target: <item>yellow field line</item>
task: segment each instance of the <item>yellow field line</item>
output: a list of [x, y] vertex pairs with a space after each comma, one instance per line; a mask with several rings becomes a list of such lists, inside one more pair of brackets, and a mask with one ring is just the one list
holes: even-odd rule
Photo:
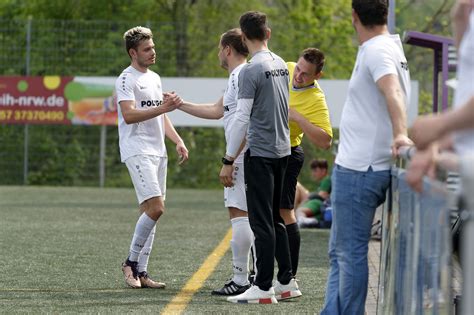
[[166, 315], [172, 315], [181, 314], [186, 308], [196, 291], [200, 289], [205, 281], [214, 270], [217, 265], [225, 254], [229, 247], [230, 241], [232, 237], [232, 229], [229, 229], [223, 240], [220, 243], [207, 258], [202, 265], [187, 282], [181, 290], [167, 305], [161, 314]]

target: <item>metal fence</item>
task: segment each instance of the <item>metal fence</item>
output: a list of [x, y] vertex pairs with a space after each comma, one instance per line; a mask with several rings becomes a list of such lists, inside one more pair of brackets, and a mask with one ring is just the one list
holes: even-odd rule
[[[405, 179], [406, 170], [396, 167], [392, 168], [392, 183], [388, 199], [383, 211], [383, 226], [379, 286], [378, 314], [452, 314], [455, 309], [457, 314], [473, 314], [474, 306], [472, 299], [474, 295], [474, 253], [469, 247], [474, 243], [474, 197], [472, 193], [474, 189], [474, 158], [463, 160], [464, 169], [459, 170], [462, 178], [461, 195], [447, 189], [445, 182], [424, 178], [423, 194], [416, 193], [409, 187]], [[452, 221], [450, 217], [454, 203], [458, 204], [460, 200], [464, 200], [461, 213], [464, 228], [460, 238], [464, 247], [460, 252], [463, 269], [462, 277], [464, 281], [462, 305], [453, 306], [452, 275]]]
[[405, 180], [405, 170], [393, 169], [392, 174], [391, 202], [385, 209], [383, 217], [384, 234], [382, 238], [381, 275], [379, 290], [379, 314], [429, 314], [428, 310], [437, 310], [433, 313], [449, 314], [448, 310], [451, 306], [451, 259], [449, 211], [447, 206], [448, 192], [441, 183], [425, 181], [423, 194], [419, 195], [411, 190]]
[[[39, 20], [0, 20], [0, 75], [25, 75], [40, 76], [49, 75], [72, 76], [117, 76], [130, 62], [124, 48], [122, 34], [133, 25], [143, 25], [151, 28], [160, 41], [168, 43], [159, 47], [159, 59], [167, 61], [159, 63], [159, 71], [162, 76], [176, 76], [176, 32], [169, 24], [150, 21], [125, 22], [105, 21]], [[0, 184], [23, 184], [129, 186], [130, 182], [126, 169], [121, 164], [119, 159], [117, 127], [94, 126], [28, 125], [0, 125]], [[191, 164], [181, 169], [174, 166], [174, 145], [167, 143], [170, 154], [170, 182], [179, 186], [198, 187], [206, 184], [211, 174], [218, 174], [218, 164], [209, 161], [218, 161], [223, 151], [223, 132], [217, 129], [204, 131], [180, 128], [190, 149], [214, 146], [209, 150], [203, 149], [201, 155], [194, 150]]]
[[115, 76], [130, 62], [125, 52], [122, 37], [123, 33], [133, 25], [141, 25], [150, 27], [160, 36], [160, 40], [166, 41], [169, 45], [161, 45], [159, 52], [160, 58], [169, 61], [160, 65], [160, 73], [169, 76], [175, 75], [175, 54], [174, 35], [168, 23], [161, 23], [149, 21], [125, 22], [102, 21], [52, 20], [0, 20], [0, 75], [30, 75]]
[[[43, 76], [48, 75], [71, 76], [117, 76], [130, 62], [123, 46], [122, 34], [133, 25], [149, 26], [155, 34], [155, 41], [158, 45], [158, 63], [151, 68], [164, 77], [180, 76], [183, 69], [189, 69], [184, 75], [191, 76], [206, 73], [210, 75], [224, 74], [217, 66], [216, 51], [215, 41], [204, 41], [200, 38], [188, 38], [195, 52], [187, 55], [188, 61], [182, 60], [179, 41], [181, 37], [172, 24], [153, 21], [97, 21], [16, 19], [0, 20], [0, 75], [20, 75]], [[0, 125], [0, 185], [27, 184], [110, 186], [131, 186], [126, 168], [119, 161], [117, 127], [41, 125]], [[197, 187], [216, 188], [221, 187], [217, 179], [220, 168], [219, 160], [225, 150], [224, 133], [220, 128], [201, 128], [179, 127], [179, 131], [191, 152], [191, 160], [181, 168], [176, 164], [173, 144], [167, 142], [169, 157], [169, 169], [168, 183], [170, 187]], [[303, 142], [308, 157], [305, 169], [312, 157], [330, 157], [330, 155], [315, 149], [313, 145]], [[310, 173], [301, 175], [304, 184], [311, 184]], [[208, 68], [209, 60], [217, 67]], [[183, 67], [183, 62], [189, 66]]]
[[473, 247], [474, 241], [474, 160], [474, 156], [469, 156], [467, 157], [463, 157], [460, 162], [460, 169], [463, 191], [462, 196], [465, 208], [461, 214], [461, 216], [465, 223], [462, 235], [462, 249], [463, 281], [463, 297], [461, 305], [462, 306], [461, 313], [466, 315], [470, 314], [474, 314], [474, 255]]

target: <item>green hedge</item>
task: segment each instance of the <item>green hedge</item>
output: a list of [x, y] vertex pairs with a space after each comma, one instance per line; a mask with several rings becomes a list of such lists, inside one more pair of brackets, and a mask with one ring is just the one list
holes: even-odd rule
[[[82, 126], [50, 126], [30, 125], [28, 131], [28, 184], [35, 185], [88, 186], [99, 186], [99, 159], [100, 127]], [[174, 143], [167, 140], [166, 144], [169, 158], [168, 167], [168, 186], [175, 188], [221, 188], [218, 177], [221, 166], [220, 160], [225, 152], [225, 141], [223, 128], [185, 127], [178, 127], [178, 131], [184, 140], [190, 152], [190, 158], [188, 162], [182, 165], [178, 165]], [[18, 125], [1, 125], [0, 130], [0, 142], [2, 149], [0, 153], [0, 185], [18, 185], [23, 183], [24, 139], [24, 126]], [[131, 182], [126, 167], [120, 161], [118, 142], [118, 133], [116, 127], [107, 127], [107, 133], [105, 167], [105, 186], [112, 187], [131, 187]], [[301, 182], [309, 187], [314, 184], [311, 179], [308, 165], [313, 158], [326, 158], [332, 164], [332, 152], [317, 149], [305, 139], [302, 144], [306, 155], [305, 165], [301, 175]]]

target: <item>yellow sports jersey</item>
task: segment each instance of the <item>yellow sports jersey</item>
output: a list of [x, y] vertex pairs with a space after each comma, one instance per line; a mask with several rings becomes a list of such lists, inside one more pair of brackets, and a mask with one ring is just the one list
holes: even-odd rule
[[[287, 65], [290, 73], [289, 94], [289, 106], [305, 117], [308, 121], [324, 130], [329, 136], [333, 137], [328, 108], [326, 103], [325, 96], [317, 81], [311, 86], [299, 89], [295, 89], [293, 86], [293, 75], [296, 63], [292, 62], [288, 62]], [[290, 121], [289, 125], [290, 129], [290, 138], [292, 147], [300, 145], [304, 134], [302, 130], [297, 123]]]

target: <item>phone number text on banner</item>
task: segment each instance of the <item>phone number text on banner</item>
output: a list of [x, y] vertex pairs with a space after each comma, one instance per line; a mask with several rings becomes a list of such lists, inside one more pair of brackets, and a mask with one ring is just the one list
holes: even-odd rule
[[0, 124], [57, 124], [106, 125], [117, 125], [117, 111], [110, 78], [65, 77], [55, 76], [36, 77], [24, 76], [0, 76]]

